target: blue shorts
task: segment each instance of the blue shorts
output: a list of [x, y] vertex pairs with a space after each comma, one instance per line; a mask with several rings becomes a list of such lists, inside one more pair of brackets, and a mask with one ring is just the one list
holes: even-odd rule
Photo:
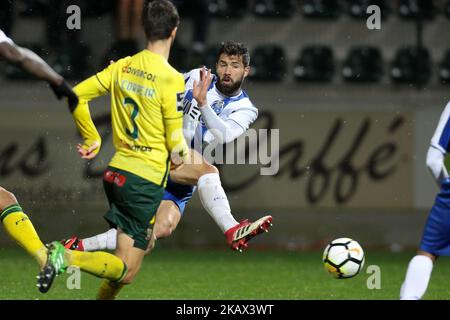
[[176, 183], [171, 180], [169, 174], [167, 185], [162, 200], [170, 200], [174, 202], [178, 207], [180, 211], [181, 215], [183, 215], [187, 202], [191, 199], [193, 194], [195, 191], [196, 187], [187, 185], [183, 185]]
[[437, 256], [450, 256], [450, 179], [445, 179], [442, 183], [440, 191], [437, 196], [434, 204], [429, 214], [424, 230], [420, 246], [420, 250], [430, 253]]

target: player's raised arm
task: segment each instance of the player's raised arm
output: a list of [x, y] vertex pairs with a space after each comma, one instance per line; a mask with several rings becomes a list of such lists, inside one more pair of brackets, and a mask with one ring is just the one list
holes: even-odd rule
[[98, 154], [101, 144], [101, 138], [92, 120], [89, 109], [89, 101], [100, 96], [107, 94], [110, 90], [111, 78], [111, 72], [113, 67], [113, 63], [109, 67], [95, 75], [85, 80], [76, 86], [74, 90], [78, 97], [78, 103], [75, 108], [71, 109], [72, 114], [77, 127], [83, 139], [83, 144], [79, 144], [77, 147], [77, 151], [83, 159], [92, 159]]
[[9, 41], [4, 41], [0, 42], [0, 57], [1, 57], [9, 62], [17, 65], [25, 71], [39, 79], [47, 81], [51, 87], [58, 99], [65, 97], [69, 98], [68, 99], [69, 106], [73, 108], [77, 103], [77, 97], [69, 85], [65, 82], [63, 77], [54, 71], [44, 60], [31, 50], [18, 46], [8, 38]]

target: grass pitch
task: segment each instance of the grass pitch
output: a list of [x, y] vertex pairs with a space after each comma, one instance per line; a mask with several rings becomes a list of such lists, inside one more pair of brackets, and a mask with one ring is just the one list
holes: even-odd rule
[[[158, 247], [150, 256], [146, 257], [141, 271], [134, 283], [123, 290], [118, 298], [123, 299], [179, 300], [274, 299], [298, 300], [303, 299], [313, 300], [336, 299], [398, 299], [400, 287], [409, 261], [414, 253], [392, 253], [369, 250], [366, 254], [366, 263], [361, 273], [356, 278], [339, 280], [332, 278], [324, 269], [321, 260], [321, 252], [248, 251], [241, 254], [229, 251], [199, 250], [177, 250]], [[20, 249], [0, 249], [0, 269], [2, 273], [0, 284], [0, 299], [40, 299], [44, 300], [59, 299], [94, 299], [102, 280], [83, 273], [79, 281], [80, 289], [68, 289], [67, 284], [77, 287], [77, 282], [69, 275], [62, 275], [57, 278], [51, 290], [46, 294], [41, 294], [36, 287], [37, 264]], [[442, 258], [436, 265], [425, 299], [450, 299], [450, 278], [448, 272], [450, 261]], [[367, 282], [373, 283], [370, 279], [371, 274], [366, 273], [368, 265], [378, 265], [381, 270], [381, 289], [368, 289]]]

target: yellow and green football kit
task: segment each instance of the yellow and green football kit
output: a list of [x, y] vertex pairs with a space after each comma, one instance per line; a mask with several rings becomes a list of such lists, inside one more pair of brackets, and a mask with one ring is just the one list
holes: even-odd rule
[[148, 243], [147, 229], [161, 201], [169, 170], [170, 159], [169, 154], [176, 151], [183, 159], [188, 156], [188, 148], [182, 132], [183, 110], [182, 105], [185, 87], [183, 76], [172, 67], [165, 58], [148, 50], [144, 50], [134, 56], [125, 58], [113, 63], [107, 68], [79, 84], [74, 89], [79, 99], [79, 104], [73, 111], [75, 122], [84, 140], [84, 147], [87, 148], [95, 142], [101, 143], [101, 138], [92, 121], [89, 111], [88, 102], [92, 99], [110, 92], [111, 98], [111, 116], [113, 132], [113, 141], [116, 152], [109, 164], [104, 176], [104, 184], [111, 210], [104, 216], [112, 226], [118, 227], [135, 240], [135, 247], [145, 249]]
[[109, 93], [111, 94], [111, 113], [113, 132], [113, 140], [116, 152], [109, 165], [137, 175], [158, 185], [165, 185], [168, 172], [168, 151], [177, 150], [187, 155], [187, 147], [182, 132], [182, 123], [183, 119], [182, 106], [185, 86], [183, 76], [174, 69], [170, 65], [163, 57], [148, 50], [144, 50], [134, 56], [122, 59], [112, 64], [107, 68], [73, 88], [79, 97], [79, 103], [73, 114], [86, 146], [92, 145], [93, 141], [102, 142], [89, 114], [88, 101], [96, 97]]

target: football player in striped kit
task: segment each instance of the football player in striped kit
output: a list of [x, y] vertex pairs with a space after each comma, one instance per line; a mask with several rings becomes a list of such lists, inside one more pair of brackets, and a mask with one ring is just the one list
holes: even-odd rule
[[[242, 83], [249, 72], [250, 56], [248, 50], [243, 44], [231, 41], [223, 43], [219, 51], [216, 67], [217, 75], [211, 75], [210, 71], [205, 68], [196, 69], [184, 74], [186, 89], [183, 103], [184, 109], [183, 130], [187, 143], [192, 146], [190, 161], [186, 162], [180, 169], [170, 171], [169, 179], [161, 204], [155, 217], [153, 231], [157, 239], [168, 237], [176, 228], [193, 193], [197, 190], [203, 206], [223, 232], [231, 249], [239, 251], [247, 247], [249, 240], [260, 233], [267, 232], [272, 224], [272, 216], [265, 216], [254, 222], [246, 220], [238, 222], [234, 218], [226, 195], [222, 187], [218, 169], [207, 161], [201, 155], [203, 145], [212, 143], [225, 144], [233, 141], [247, 130], [256, 119], [259, 111], [254, 107], [247, 94], [242, 88]], [[74, 237], [64, 241], [66, 248], [84, 251], [113, 250], [116, 246], [116, 229], [111, 229], [106, 232], [89, 238], [81, 239]], [[200, 90], [201, 84], [205, 81], [211, 81], [205, 93]]]
[[401, 288], [400, 295], [400, 300], [416, 300], [421, 299], [427, 289], [434, 263], [439, 256], [450, 256], [450, 179], [444, 161], [445, 155], [450, 151], [450, 101], [442, 113], [437, 127], [433, 136], [427, 153], [426, 164], [430, 172], [440, 188], [440, 190], [436, 197], [435, 202], [430, 212], [424, 229], [422, 238], [417, 255], [413, 257], [409, 264], [404, 282]]

